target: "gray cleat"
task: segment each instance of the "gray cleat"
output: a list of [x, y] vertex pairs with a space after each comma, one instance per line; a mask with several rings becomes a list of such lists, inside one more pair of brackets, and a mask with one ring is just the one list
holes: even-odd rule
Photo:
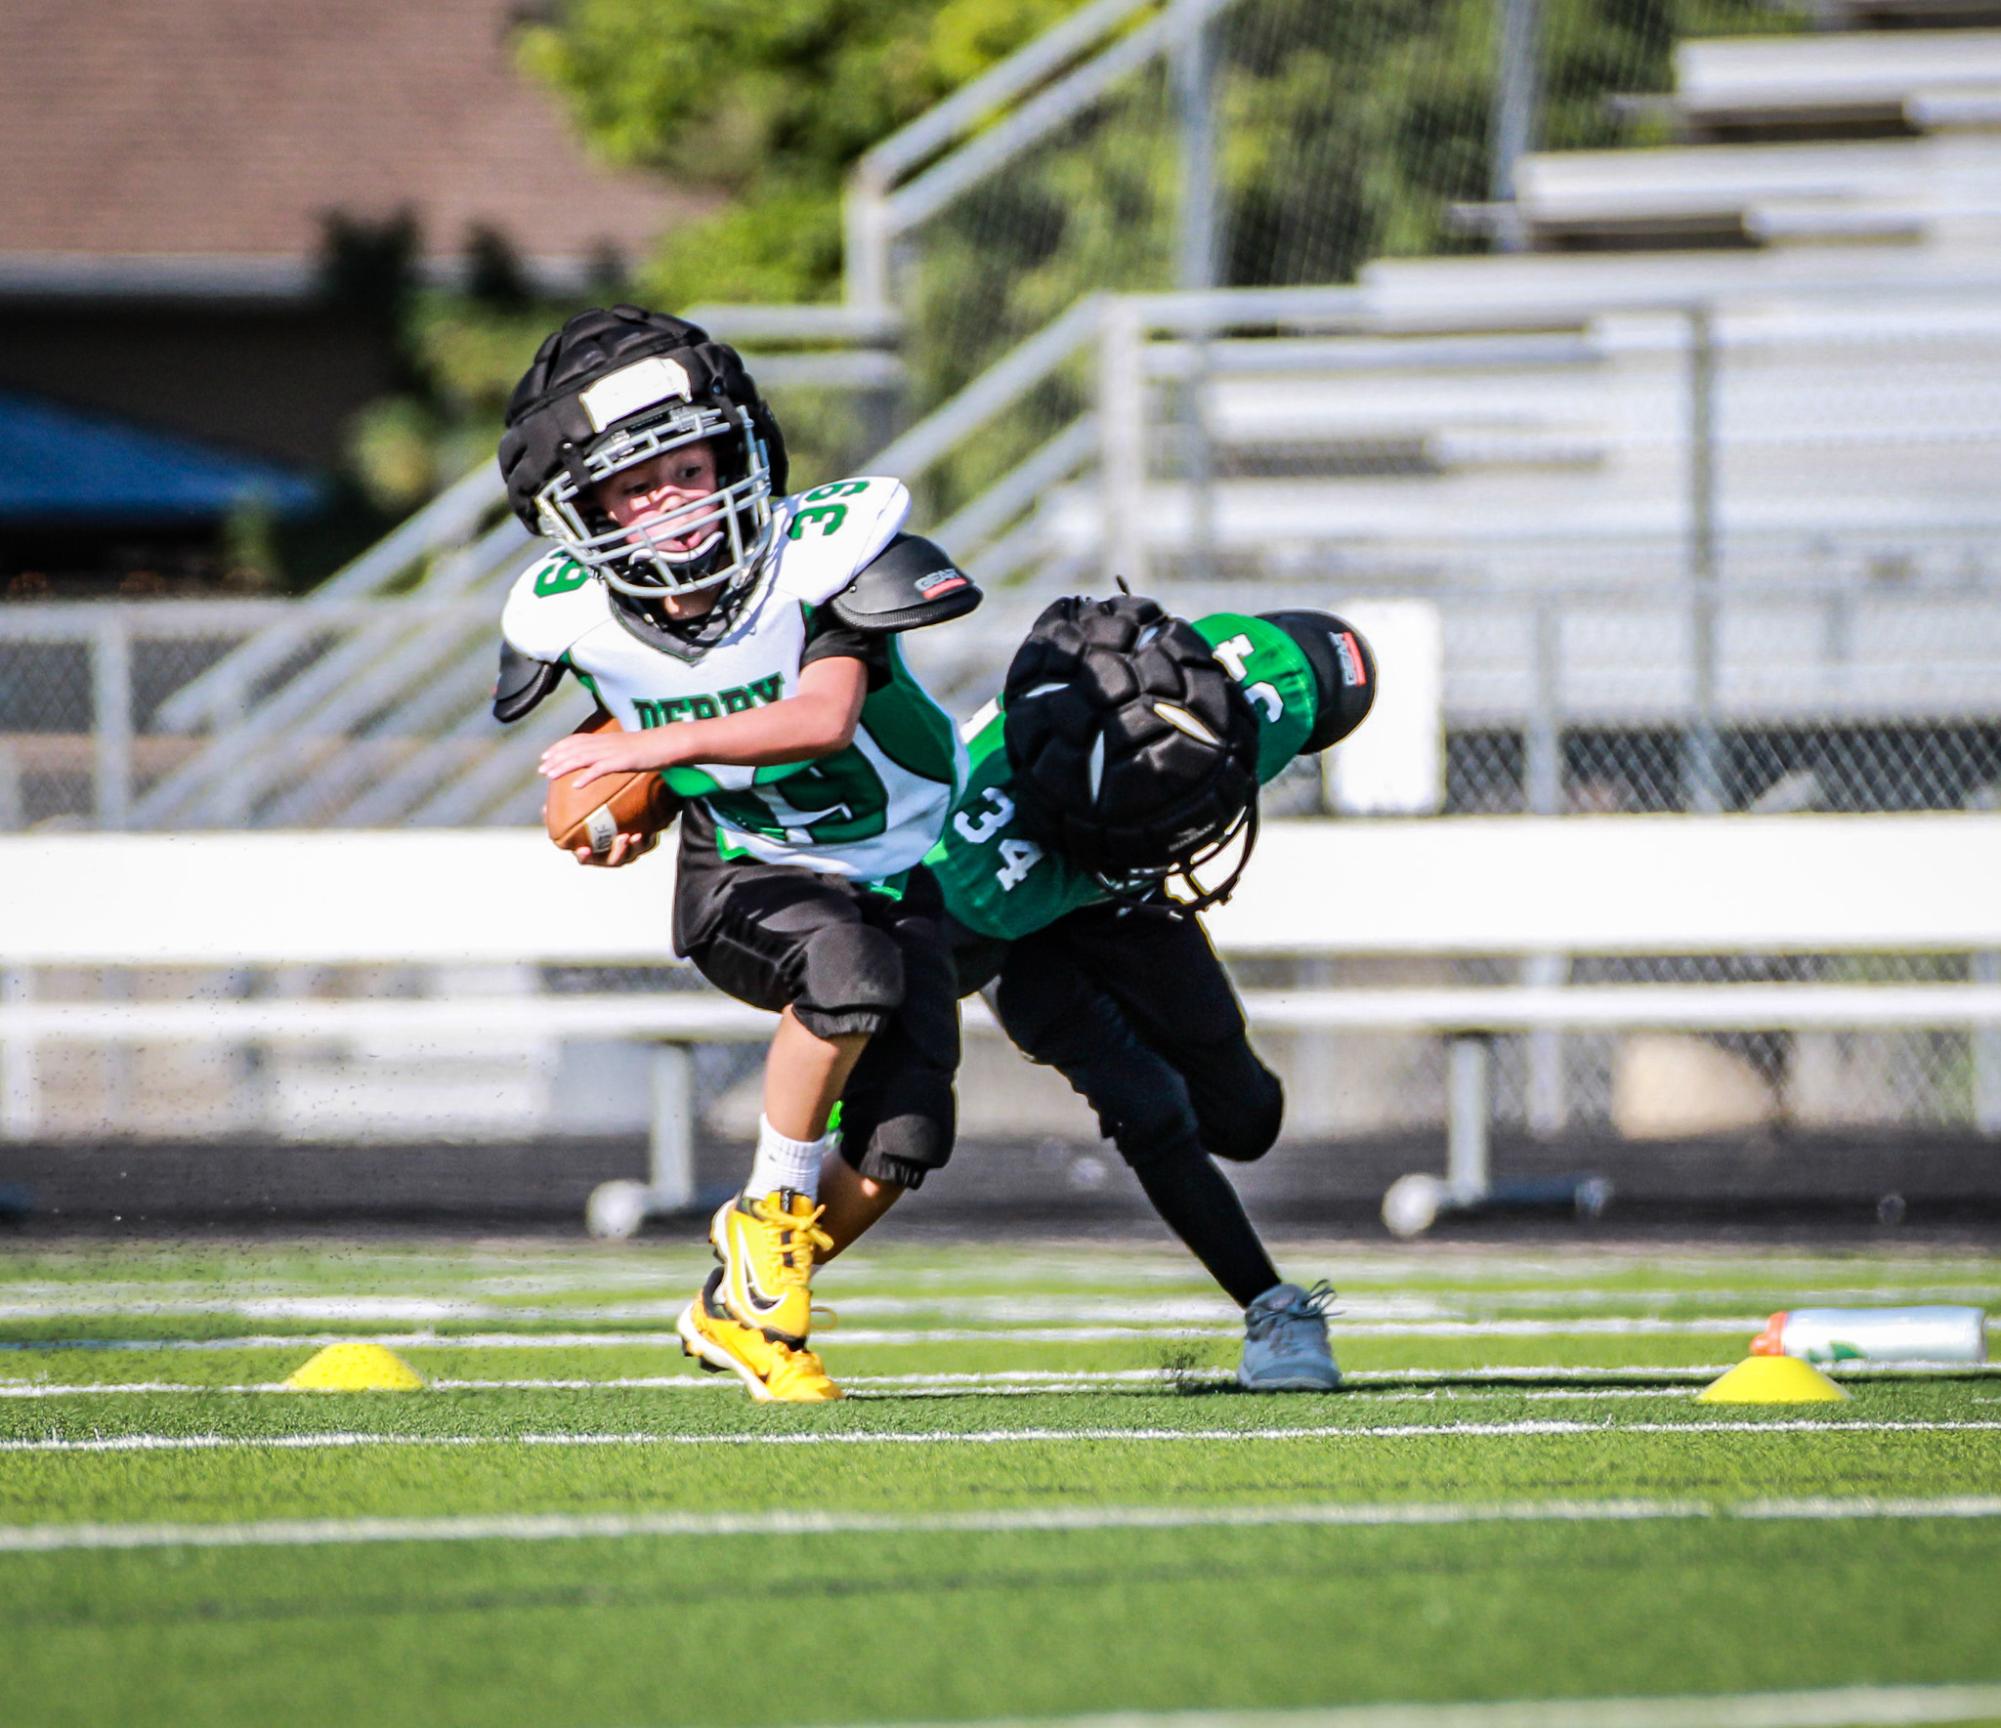
[[1241, 1388], [1255, 1391], [1325, 1391], [1338, 1389], [1342, 1377], [1329, 1349], [1326, 1310], [1335, 1293], [1324, 1279], [1309, 1291], [1283, 1282], [1257, 1298], [1246, 1311], [1246, 1342], [1237, 1378]]

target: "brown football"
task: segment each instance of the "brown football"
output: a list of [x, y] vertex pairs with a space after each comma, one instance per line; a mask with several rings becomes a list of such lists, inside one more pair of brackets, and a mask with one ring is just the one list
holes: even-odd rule
[[[587, 845], [600, 856], [609, 852], [620, 832], [639, 832], [650, 837], [671, 826], [682, 804], [655, 769], [605, 776], [580, 789], [572, 785], [572, 775], [549, 782], [544, 807], [545, 826], [552, 843], [568, 852]], [[620, 729], [615, 717], [599, 711], [575, 730], [581, 733]]]

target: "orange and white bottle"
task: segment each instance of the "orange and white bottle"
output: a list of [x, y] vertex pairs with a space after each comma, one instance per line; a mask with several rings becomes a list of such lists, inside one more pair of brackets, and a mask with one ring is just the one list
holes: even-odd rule
[[1818, 1364], [1852, 1361], [1954, 1363], [1986, 1361], [1985, 1313], [1971, 1306], [1931, 1305], [1907, 1307], [1798, 1309], [1775, 1314], [1750, 1346], [1752, 1355], [1796, 1357]]

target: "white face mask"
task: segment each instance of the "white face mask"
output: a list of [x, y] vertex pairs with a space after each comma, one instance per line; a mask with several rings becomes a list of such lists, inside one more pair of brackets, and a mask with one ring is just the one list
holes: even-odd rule
[[772, 545], [771, 477], [766, 453], [745, 409], [724, 410], [672, 401], [655, 414], [616, 428], [593, 444], [582, 460], [592, 490], [617, 474], [678, 449], [711, 439], [739, 442], [746, 454], [744, 475], [624, 527], [611, 522], [570, 472], [559, 472], [535, 495], [541, 529], [616, 591], [639, 598], [691, 593], [746, 579], [760, 566]]

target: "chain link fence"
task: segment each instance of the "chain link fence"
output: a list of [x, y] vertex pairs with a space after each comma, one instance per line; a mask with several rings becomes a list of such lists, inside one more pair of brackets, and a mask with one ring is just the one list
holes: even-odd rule
[[[1602, 589], [1515, 595], [1407, 586], [1394, 601], [1434, 608], [1441, 623], [1438, 814], [1662, 813], [1708, 808], [1764, 813], [1991, 809], [2001, 805], [2001, 605], [1961, 588], [1892, 592], [1798, 585], [1733, 594], [1717, 606], [1716, 718], [1709, 733], [1697, 730], [1687, 596]], [[521, 727], [503, 730], [486, 715], [498, 608], [480, 599], [441, 609], [397, 600], [320, 609], [303, 602], [287, 620], [303, 627], [294, 650], [258, 681], [278, 691], [341, 651], [361, 670], [376, 668], [390, 646], [433, 640], [442, 666], [430, 711], [413, 712], [400, 685], [374, 696], [336, 685], [337, 712], [308, 711], [281, 729], [246, 707], [241, 726], [189, 733], [156, 724], [161, 701], [257, 632], [239, 605], [96, 605], [0, 609], [0, 829], [382, 826], [534, 821], [540, 801], [532, 763], [546, 739], [582, 716], [560, 701]], [[999, 593], [978, 630], [953, 643], [919, 644], [913, 657], [963, 717], [993, 693], [1013, 645], [1054, 588]], [[1182, 612], [1334, 606], [1366, 623], [1383, 590], [1359, 585], [1164, 583], [1155, 588]], [[1316, 814], [1343, 804], [1312, 763], [1300, 762], [1269, 794], [1274, 814]]]
[[[508, 1139], [642, 1133], [649, 1123], [647, 1051], [639, 1045], [513, 1036], [429, 1040], [418, 1050], [363, 1037], [271, 1046], [173, 1042], [0, 1048], [0, 1138], [129, 1135], [165, 1139], [255, 1135], [305, 1142]], [[1502, 1132], [1662, 1142], [1753, 1133], [1811, 1138], [1905, 1132], [2001, 1135], [2001, 1039], [1991, 1032], [1797, 1032], [1779, 1028], [1755, 1034], [1552, 1033], [1500, 1036], [1492, 1042], [1492, 1124]], [[1679, 956], [1600, 961], [1243, 962], [1234, 969], [1242, 985], [1266, 989], [1576, 983], [1585, 984], [1944, 984], [2001, 980], [1995, 955]], [[540, 968], [296, 967], [204, 972], [39, 968], [29, 997], [18, 973], [0, 965], [0, 999], [41, 1005], [256, 1000], [503, 998], [582, 987], [571, 976]], [[1311, 1142], [1438, 1132], [1445, 1119], [1449, 1080], [1443, 1039], [1392, 1034], [1260, 1033], [1256, 1042], [1286, 1084], [1288, 1136]], [[1057, 1078], [987, 1037], [969, 1041], [960, 1087], [962, 1131], [969, 1140], [1085, 1142], [1092, 1138], [1088, 1115]], [[725, 1043], [697, 1050], [694, 1077], [702, 1131], [714, 1141], [742, 1143], [754, 1136], [761, 1089], [761, 1051]], [[589, 988], [646, 995], [706, 989], [689, 969], [603, 968]]]
[[1455, 0], [1424, 7], [1302, 0], [1165, 0], [1164, 5], [1081, 8], [1103, 14], [1096, 48], [1040, 87], [1013, 87], [1019, 99], [942, 155], [890, 142], [884, 167], [906, 175], [871, 221], [888, 243], [865, 267], [875, 292], [905, 310], [913, 407], [926, 412], [1090, 293], [1349, 283], [1371, 259], [1487, 250], [1479, 206], [1507, 185], [1515, 154], [1533, 145], [1562, 150], [1615, 144], [1628, 132], [1615, 99], [1670, 89], [1677, 35], [1781, 34], [1801, 27], [1797, 17], [1756, 0], [1679, 0], [1640, 10], [1599, 0]]

